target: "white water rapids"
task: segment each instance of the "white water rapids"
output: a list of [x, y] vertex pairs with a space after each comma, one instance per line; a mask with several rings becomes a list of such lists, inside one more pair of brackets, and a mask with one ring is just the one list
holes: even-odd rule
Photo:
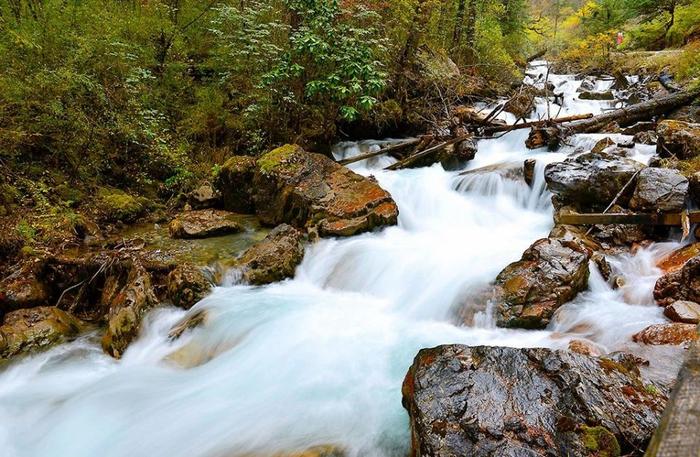
[[[623, 350], [642, 351], [629, 337], [652, 323], [664, 322], [661, 310], [652, 300], [651, 289], [660, 272], [654, 265], [660, 256], [678, 245], [674, 243], [657, 244], [636, 254], [611, 259], [614, 268], [628, 280], [623, 288], [613, 291], [594, 270], [589, 290], [561, 309], [557, 319], [544, 332], [497, 329], [487, 314], [478, 315], [476, 327], [455, 325], [454, 308], [494, 279], [500, 270], [553, 228], [552, 210], [543, 181], [544, 164], [563, 159], [578, 147], [590, 148], [602, 135], [580, 135], [558, 153], [525, 150], [526, 129], [480, 143], [478, 152], [468, 169], [537, 158], [537, 180], [532, 189], [520, 180], [496, 172], [463, 176], [434, 167], [388, 172], [380, 170], [394, 159], [380, 158], [352, 165], [356, 172], [374, 176], [392, 195], [400, 208], [399, 226], [346, 239], [325, 239], [310, 245], [294, 279], [264, 287], [235, 286], [219, 287], [191, 311], [208, 309], [208, 322], [175, 342], [168, 342], [167, 331], [186, 313], [168, 307], [150, 314], [143, 333], [119, 362], [104, 355], [92, 336], [17, 361], [0, 371], [0, 455], [7, 457], [197, 457], [267, 456], [331, 443], [345, 449], [349, 456], [405, 456], [410, 444], [407, 415], [401, 405], [401, 382], [418, 349], [446, 343], [564, 348], [572, 338], [588, 338], [607, 351]], [[560, 115], [601, 111], [608, 103], [575, 99], [579, 82], [570, 76], [550, 75], [550, 79], [566, 96]], [[183, 345], [207, 362], [190, 368], [182, 368], [165, 358]], [[360, 153], [378, 142], [338, 144], [335, 154], [340, 158]], [[647, 161], [654, 148], [637, 146], [634, 156]], [[546, 114], [546, 102], [539, 100], [537, 115]]]

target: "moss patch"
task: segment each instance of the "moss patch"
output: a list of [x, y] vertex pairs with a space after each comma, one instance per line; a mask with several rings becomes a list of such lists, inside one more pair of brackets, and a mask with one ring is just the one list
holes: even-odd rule
[[587, 451], [589, 451], [589, 455], [599, 457], [619, 457], [621, 453], [620, 446], [614, 434], [604, 427], [600, 426], [590, 427], [586, 426], [582, 426], [580, 430], [582, 441]]
[[287, 144], [271, 151], [265, 154], [258, 159], [257, 164], [261, 171], [265, 173], [270, 173], [274, 171], [286, 171], [292, 173], [298, 169], [300, 165], [297, 160], [297, 155], [303, 150], [297, 145], [293, 145]]
[[98, 206], [103, 216], [104, 220], [128, 222], [132, 222], [144, 213], [148, 205], [147, 199], [135, 197], [120, 190], [111, 188], [101, 188], [98, 192]]

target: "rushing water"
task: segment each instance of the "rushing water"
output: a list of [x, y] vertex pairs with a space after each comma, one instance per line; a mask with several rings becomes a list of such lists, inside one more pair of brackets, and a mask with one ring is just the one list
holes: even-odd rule
[[[505, 265], [517, 259], [534, 240], [546, 236], [552, 227], [552, 209], [543, 180], [544, 164], [563, 159], [580, 147], [589, 148], [601, 136], [580, 134], [557, 154], [524, 149], [525, 130], [480, 142], [477, 156], [467, 169], [518, 163], [531, 156], [538, 160], [536, 182], [532, 188], [504, 169], [464, 175], [444, 171], [440, 166], [391, 172], [381, 170], [394, 159], [383, 157], [352, 165], [356, 172], [374, 176], [392, 195], [400, 208], [399, 226], [347, 239], [326, 239], [309, 246], [295, 279], [264, 287], [237, 285], [217, 288], [191, 311], [208, 310], [208, 323], [172, 343], [167, 338], [168, 329], [186, 313], [164, 308], [149, 315], [142, 335], [117, 362], [102, 353], [93, 335], [16, 362], [0, 372], [0, 449], [3, 457], [220, 457], [270, 454], [325, 444], [339, 445], [351, 455], [405, 456], [409, 445], [408, 419], [401, 405], [401, 382], [418, 349], [448, 343], [565, 348], [572, 338], [587, 338], [607, 351], [624, 350], [643, 352], [629, 337], [646, 326], [664, 320], [650, 293], [659, 272], [654, 265], [659, 257], [677, 245], [659, 244], [635, 254], [611, 259], [614, 269], [626, 278], [626, 286], [613, 291], [594, 270], [589, 290], [561, 309], [551, 327], [541, 332], [497, 329], [487, 313], [479, 313], [473, 327], [455, 325], [453, 310], [489, 283]], [[550, 75], [549, 80], [565, 93], [564, 109], [539, 101], [536, 115], [600, 112], [608, 103], [575, 99], [578, 82], [572, 76]], [[378, 146], [379, 142], [338, 144], [335, 153], [340, 159]], [[645, 162], [653, 151], [647, 147], [637, 147], [633, 156]], [[544, 74], [546, 68], [537, 65], [531, 70]]]

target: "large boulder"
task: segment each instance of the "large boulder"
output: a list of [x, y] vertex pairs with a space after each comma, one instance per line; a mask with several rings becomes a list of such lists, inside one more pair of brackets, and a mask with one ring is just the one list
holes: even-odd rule
[[220, 195], [224, 209], [231, 211], [243, 213], [252, 213], [254, 209], [251, 186], [256, 169], [256, 158], [248, 156], [233, 156], [226, 161], [218, 172], [214, 185]]
[[[355, 173], [323, 155], [307, 152], [297, 145], [287, 145], [269, 152], [258, 158], [253, 172], [241, 165], [244, 170], [234, 174], [239, 187], [248, 189], [255, 212], [263, 224], [272, 225], [287, 223], [299, 228], [316, 228], [321, 236], [349, 236], [383, 226], [397, 224], [398, 209], [391, 196], [372, 180]], [[230, 192], [221, 188], [225, 207], [229, 206], [226, 201]], [[252, 176], [252, 181], [242, 184], [243, 179]], [[224, 185], [221, 178], [219, 184]]]
[[139, 264], [135, 262], [127, 272], [119, 271], [106, 279], [102, 297], [103, 306], [109, 307], [107, 328], [102, 339], [102, 346], [105, 352], [116, 358], [120, 358], [129, 345], [139, 334], [143, 318], [158, 302], [152, 287], [150, 274]]
[[678, 171], [673, 169], [648, 167], [642, 170], [638, 175], [635, 190], [629, 205], [631, 209], [642, 211], [655, 211], [678, 212], [684, 209], [689, 187], [689, 181]]
[[521, 260], [512, 263], [499, 273], [496, 279], [491, 300], [493, 304], [497, 325], [503, 327], [532, 328], [543, 328], [547, 326], [556, 310], [562, 305], [571, 300], [580, 292], [586, 289], [588, 284], [590, 251], [575, 241], [546, 238], [537, 241], [523, 253]]
[[191, 239], [213, 237], [239, 232], [243, 230], [242, 226], [234, 220], [234, 214], [225, 211], [210, 209], [185, 211], [172, 220], [169, 225], [169, 232], [171, 237]]
[[685, 300], [700, 303], [700, 256], [696, 256], [689, 260], [679, 269], [674, 270], [666, 274], [657, 280], [654, 289], [654, 297], [661, 305], [665, 306], [669, 305], [678, 300]]
[[286, 224], [282, 224], [271, 231], [264, 239], [245, 251], [237, 262], [237, 267], [241, 272], [243, 280], [250, 284], [260, 285], [278, 281], [294, 276], [295, 270], [304, 258], [304, 236], [300, 231]]
[[590, 357], [568, 351], [553, 351], [546, 349], [521, 349], [501, 347], [470, 347], [459, 344], [420, 350], [407, 374], [402, 389], [404, 407], [409, 411], [413, 456], [468, 456], [473, 457], [528, 456], [616, 456], [644, 448], [658, 424], [660, 415], [666, 402], [666, 388], [649, 388], [636, 370], [610, 359]]
[[[601, 152], [602, 153], [586, 153], [564, 161], [547, 165], [545, 169], [545, 177], [548, 189], [553, 193], [553, 202], [556, 207], [571, 206], [580, 211], [588, 212], [604, 210], [639, 170], [646, 167], [637, 161]], [[620, 197], [616, 203], [623, 205], [627, 205], [635, 187], [633, 182]]]
[[170, 272], [167, 278], [167, 285], [168, 297], [174, 305], [185, 309], [189, 309], [196, 303], [208, 295], [212, 287], [212, 283], [206, 276], [200, 268], [190, 264], [183, 264], [178, 266]]
[[10, 312], [5, 316], [0, 329], [0, 359], [7, 359], [23, 353], [46, 349], [52, 345], [65, 341], [78, 335], [86, 327], [81, 321], [66, 312], [54, 307], [37, 307], [29, 309], [22, 309]]
[[700, 155], [700, 124], [694, 124], [680, 121], [666, 120], [659, 123], [657, 129], [658, 138], [657, 145], [657, 154], [662, 157], [667, 157], [674, 156], [682, 160], [689, 159]]
[[4, 313], [17, 309], [45, 305], [49, 299], [50, 292], [44, 283], [39, 279], [39, 271], [41, 267], [38, 263], [30, 262], [25, 264], [0, 282], [0, 319]]

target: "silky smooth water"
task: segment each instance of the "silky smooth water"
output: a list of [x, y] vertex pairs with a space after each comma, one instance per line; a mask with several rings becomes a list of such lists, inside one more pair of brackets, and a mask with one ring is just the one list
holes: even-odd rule
[[[629, 340], [631, 335], [650, 324], [664, 321], [660, 308], [654, 305], [650, 290], [660, 274], [654, 262], [677, 244], [657, 245], [633, 255], [610, 259], [616, 271], [627, 279], [627, 286], [615, 291], [594, 270], [589, 290], [562, 308], [547, 331], [520, 331], [495, 328], [488, 312], [480, 312], [471, 327], [458, 324], [453, 311], [493, 280], [502, 268], [519, 257], [532, 242], [547, 235], [552, 227], [552, 209], [543, 179], [544, 164], [562, 159], [595, 141], [589, 134], [576, 137], [558, 153], [525, 150], [526, 131], [514, 131], [500, 138], [480, 141], [476, 159], [468, 164], [468, 170], [537, 158], [537, 177], [532, 189], [516, 176], [498, 170], [462, 175], [445, 171], [439, 166], [390, 172], [381, 169], [394, 161], [387, 156], [351, 165], [360, 174], [373, 175], [397, 202], [400, 212], [398, 226], [350, 238], [322, 240], [310, 245], [294, 279], [260, 288], [235, 284], [219, 287], [190, 311], [208, 310], [207, 323], [172, 343], [167, 337], [168, 331], [186, 312], [166, 307], [150, 313], [141, 336], [118, 362], [102, 354], [94, 334], [13, 363], [0, 372], [0, 448], [4, 457], [217, 457], [275, 454], [331, 443], [344, 448], [349, 455], [406, 456], [409, 444], [408, 418], [401, 405], [401, 382], [418, 349], [447, 343], [564, 348], [572, 338], [586, 338], [607, 350], [643, 350]], [[570, 76], [549, 75], [566, 93], [563, 113], [600, 112], [607, 103], [575, 100], [576, 81]], [[381, 142], [340, 143], [334, 152], [339, 159], [378, 147]], [[650, 150], [638, 147], [633, 154], [640, 160], [649, 160]], [[536, 108], [539, 116], [547, 106], [542, 99]]]

